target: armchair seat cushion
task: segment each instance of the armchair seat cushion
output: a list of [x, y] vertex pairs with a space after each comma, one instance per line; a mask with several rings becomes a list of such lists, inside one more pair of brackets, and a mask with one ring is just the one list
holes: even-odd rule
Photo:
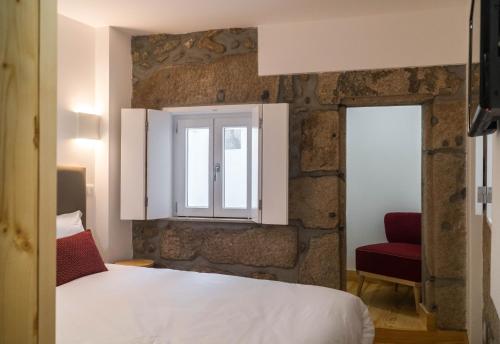
[[382, 243], [363, 246], [356, 249], [356, 269], [362, 271], [417, 282], [421, 282], [421, 245], [405, 243]]

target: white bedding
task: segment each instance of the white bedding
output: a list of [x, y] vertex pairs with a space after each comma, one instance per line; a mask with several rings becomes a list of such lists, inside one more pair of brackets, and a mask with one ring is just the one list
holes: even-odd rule
[[178, 271], [167, 269], [152, 269], [122, 266], [109, 264], [109, 271], [87, 276], [57, 287], [57, 344], [79, 343], [108, 344], [120, 343], [143, 344], [212, 343], [216, 344], [233, 343], [306, 343], [310, 344], [333, 343], [372, 344], [374, 335], [374, 329], [366, 307], [359, 298], [344, 292], [327, 288], [214, 274]]

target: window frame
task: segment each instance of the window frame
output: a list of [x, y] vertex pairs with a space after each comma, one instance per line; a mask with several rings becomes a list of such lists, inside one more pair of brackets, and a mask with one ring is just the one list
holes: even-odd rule
[[[212, 217], [214, 201], [212, 196], [213, 194], [213, 168], [213, 150], [209, 148], [212, 146], [213, 138], [213, 120], [206, 116], [200, 116], [197, 118], [174, 118], [174, 124], [175, 130], [173, 148], [174, 158], [173, 162], [174, 166], [174, 176], [173, 180], [174, 186], [174, 196], [175, 212], [176, 216], [191, 217]], [[187, 128], [208, 128], [209, 130], [209, 143], [208, 174], [208, 208], [196, 207], [189, 207], [186, 205], [187, 197], [187, 186], [186, 175], [187, 171], [186, 167], [187, 161], [186, 162], [187, 137], [185, 134]]]
[[[217, 174], [214, 174], [213, 193], [213, 201], [214, 207], [213, 218], [251, 218], [252, 184], [252, 135], [251, 118], [247, 115], [236, 117], [225, 117], [218, 116], [214, 118], [213, 153], [213, 157], [214, 173], [216, 163], [220, 163], [220, 177], [216, 178]], [[246, 185], [246, 208], [224, 208], [224, 185], [225, 179], [224, 142], [223, 129], [226, 127], [245, 127], [247, 130], [247, 148]]]
[[[241, 105], [202, 106], [171, 108], [161, 109], [172, 118], [174, 137], [172, 144], [173, 160], [173, 175], [172, 182], [174, 186], [172, 195], [173, 213], [170, 219], [175, 220], [199, 220], [216, 221], [251, 222], [260, 223], [262, 215], [262, 179], [262, 104], [247, 104]], [[184, 185], [179, 185], [179, 173], [177, 169], [178, 164], [176, 154], [179, 154], [176, 143], [176, 137], [179, 129], [178, 124], [178, 120], [190, 119], [197, 120], [204, 118], [218, 118], [226, 120], [232, 118], [246, 118], [247, 122], [247, 149], [248, 153], [247, 158], [247, 209], [241, 211], [241, 209], [223, 209], [223, 212], [209, 214], [207, 210], [203, 211], [184, 211], [187, 209], [180, 207], [186, 203], [180, 204], [178, 195], [180, 187], [184, 188]], [[213, 167], [211, 170], [211, 176], [213, 179]], [[213, 187], [212, 195], [216, 194]], [[212, 196], [212, 205], [215, 204]], [[184, 197], [181, 202], [186, 202]]]

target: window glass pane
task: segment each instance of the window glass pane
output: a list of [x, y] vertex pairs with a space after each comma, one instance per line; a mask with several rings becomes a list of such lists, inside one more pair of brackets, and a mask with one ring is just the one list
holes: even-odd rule
[[187, 174], [186, 179], [187, 183], [186, 194], [186, 207], [193, 208], [209, 208], [209, 128], [188, 128], [186, 135], [187, 144], [186, 145], [186, 172]]
[[223, 149], [224, 157], [224, 182], [223, 187], [224, 193], [223, 208], [243, 209], [247, 209], [247, 127], [224, 127], [223, 132], [223, 139], [224, 145]]

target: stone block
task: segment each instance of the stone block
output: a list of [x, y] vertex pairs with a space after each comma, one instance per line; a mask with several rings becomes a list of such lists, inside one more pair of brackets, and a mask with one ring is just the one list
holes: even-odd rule
[[466, 194], [465, 183], [465, 155], [458, 153], [438, 153], [424, 155], [424, 168], [425, 174], [423, 188], [424, 202], [423, 217], [424, 253], [424, 260], [428, 270], [432, 275], [443, 278], [460, 278], [465, 276], [466, 250], [466, 236], [465, 215], [466, 207], [465, 198]]
[[407, 68], [389, 69], [373, 71], [358, 71], [338, 73], [322, 73], [318, 75], [318, 82], [316, 88], [316, 96], [321, 104], [337, 104], [343, 97], [399, 96], [405, 96], [414, 94], [439, 95], [448, 95], [455, 94], [460, 88], [463, 82], [461, 77], [451, 72], [445, 67], [423, 67], [421, 68]]
[[299, 269], [299, 282], [305, 284], [311, 284], [334, 288], [340, 288], [340, 266], [339, 243], [338, 233], [332, 233], [317, 237], [311, 238], [309, 242], [309, 246]]
[[340, 136], [339, 129], [339, 113], [336, 111], [322, 111], [315, 112], [305, 117], [302, 124], [301, 161], [301, 167], [302, 171], [333, 171], [339, 169], [339, 140]]
[[145, 240], [141, 238], [133, 238], [133, 250], [134, 254], [136, 253], [143, 254], [146, 252], [145, 247]]
[[146, 239], [151, 239], [157, 237], [159, 233], [159, 228], [151, 226], [149, 226], [142, 229], [142, 237]]
[[296, 230], [291, 228], [256, 228], [244, 231], [209, 231], [200, 249], [200, 254], [212, 263], [239, 264], [254, 266], [271, 266], [289, 268], [295, 266], [298, 247], [298, 240]]
[[339, 102], [338, 91], [338, 84], [339, 78], [341, 73], [333, 72], [329, 73], [322, 73], [318, 74], [317, 79], [318, 79], [315, 92], [318, 100], [320, 104], [336, 104]]
[[279, 76], [258, 76], [257, 59], [257, 53], [249, 53], [240, 55], [224, 56], [211, 63], [175, 65], [169, 65], [155, 71], [149, 75], [139, 79], [134, 85], [132, 107], [159, 108], [168, 106], [199, 105], [213, 104], [217, 102], [217, 94], [222, 89], [225, 94], [225, 102], [229, 104], [244, 103], [260, 103], [262, 92], [269, 91], [269, 101], [274, 103], [277, 99]]
[[454, 330], [464, 330], [466, 326], [466, 292], [465, 281], [461, 280], [438, 280], [435, 281], [434, 294], [434, 302], [437, 307], [437, 325], [439, 329]]
[[294, 109], [292, 108], [290, 112], [289, 123], [289, 178], [293, 178], [297, 177], [301, 175], [301, 152], [302, 130], [302, 126], [303, 118], [307, 116], [307, 112], [297, 114], [293, 113]]
[[292, 75], [281, 76], [280, 94], [279, 101], [282, 102], [293, 102], [295, 96], [294, 92], [294, 88], [293, 77]]
[[172, 228], [170, 227], [162, 231], [161, 235], [160, 254], [163, 259], [184, 260], [190, 260], [196, 257], [203, 239], [203, 233], [194, 230], [190, 228]]
[[210, 30], [212, 31], [207, 31], [201, 38], [198, 43], [198, 47], [201, 49], [205, 49], [218, 54], [223, 54], [226, 50], [226, 49], [225, 45], [221, 43], [216, 40], [217, 35], [221, 33], [222, 30]]
[[295, 266], [298, 247], [297, 230], [292, 227], [259, 227], [246, 230], [200, 229], [194, 229], [187, 227], [169, 228], [162, 231], [160, 256], [165, 259], [176, 260], [190, 260], [200, 256], [212, 263], [229, 264], [240, 264], [259, 267], [270, 266], [288, 268]]
[[295, 178], [290, 181], [290, 198], [289, 202], [290, 214], [290, 218], [301, 220], [303, 224], [306, 228], [333, 229], [337, 227], [339, 215], [339, 194], [338, 190], [339, 186], [339, 178], [336, 176], [323, 176], [321, 177], [301, 177]]
[[426, 123], [424, 123], [425, 138], [424, 149], [450, 148], [457, 148], [465, 151], [466, 125], [466, 110], [464, 100], [444, 100], [437, 98], [433, 103], [431, 117], [425, 119]]

